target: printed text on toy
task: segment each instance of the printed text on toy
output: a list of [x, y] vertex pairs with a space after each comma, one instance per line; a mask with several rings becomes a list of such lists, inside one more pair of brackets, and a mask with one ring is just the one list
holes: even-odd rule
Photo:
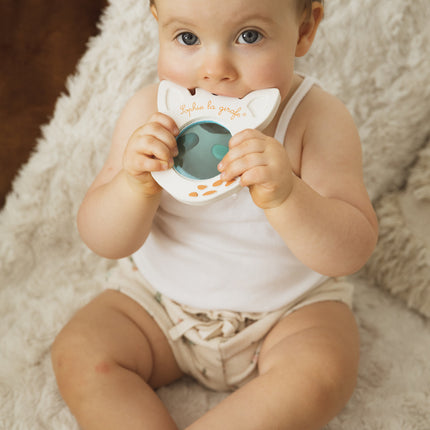
[[180, 111], [180, 115], [185, 115], [189, 118], [194, 112], [203, 113], [206, 111], [212, 112], [217, 110], [218, 116], [226, 115], [224, 114], [230, 115], [230, 119], [233, 120], [241, 117], [246, 116], [246, 112], [242, 112], [242, 108], [240, 107], [233, 109], [232, 107], [224, 105], [218, 106], [212, 101], [214, 100], [209, 100], [207, 105], [198, 104], [197, 102], [193, 102], [193, 103], [189, 105], [183, 104], [179, 107]]

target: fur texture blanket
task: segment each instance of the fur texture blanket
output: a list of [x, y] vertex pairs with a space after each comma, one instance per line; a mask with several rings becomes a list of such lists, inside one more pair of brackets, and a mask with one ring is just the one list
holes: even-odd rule
[[[56, 334], [76, 310], [101, 291], [106, 271], [115, 263], [98, 258], [81, 243], [75, 227], [76, 212], [85, 192], [106, 157], [114, 124], [127, 99], [141, 86], [156, 80], [157, 30], [144, 0], [111, 0], [101, 22], [101, 34], [91, 41], [75, 75], [68, 81], [68, 93], [59, 98], [53, 118], [43, 129], [43, 135], [34, 154], [17, 179], [0, 218], [0, 430], [70, 430], [79, 428], [58, 393], [50, 363], [49, 348]], [[298, 63], [298, 69], [318, 77], [328, 90], [340, 97], [350, 109], [359, 128], [363, 143], [365, 177], [372, 199], [379, 203], [386, 194], [398, 191], [406, 182], [411, 166], [430, 134], [430, 58], [428, 54], [430, 8], [428, 0], [364, 0], [360, 1], [328, 0], [325, 19], [317, 40], [310, 54]], [[430, 428], [430, 321], [421, 314], [407, 308], [405, 301], [374, 285], [386, 262], [383, 258], [371, 270], [353, 278], [356, 285], [355, 309], [362, 337], [362, 356], [357, 390], [344, 411], [326, 427], [330, 430], [425, 430]], [[177, 421], [179, 428], [183, 428], [222, 399], [226, 394], [210, 392], [187, 378], [158, 391]], [[401, 268], [403, 255], [392, 253], [394, 259], [390, 264]], [[429, 279], [421, 280], [423, 290], [429, 292]], [[403, 282], [407, 291], [413, 291], [414, 285]], [[391, 245], [388, 241], [380, 255]]]

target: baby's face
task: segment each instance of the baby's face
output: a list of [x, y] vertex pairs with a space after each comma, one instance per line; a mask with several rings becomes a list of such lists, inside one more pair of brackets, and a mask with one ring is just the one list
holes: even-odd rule
[[159, 23], [160, 51], [158, 70], [160, 79], [167, 79], [191, 90], [198, 87], [217, 95], [242, 98], [251, 91], [266, 88], [278, 88], [283, 99], [290, 89], [293, 77], [295, 52], [299, 34], [299, 18], [294, 0], [157, 0], [155, 12]]

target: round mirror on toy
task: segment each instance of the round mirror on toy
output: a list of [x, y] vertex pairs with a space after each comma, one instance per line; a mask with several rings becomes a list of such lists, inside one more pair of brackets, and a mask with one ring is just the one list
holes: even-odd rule
[[228, 152], [230, 138], [235, 134], [248, 128], [257, 129], [264, 129], [272, 121], [280, 102], [280, 94], [278, 89], [265, 89], [252, 92], [241, 99], [214, 95], [204, 90], [198, 88], [193, 96], [187, 89], [168, 81], [162, 81], [159, 86], [158, 95], [158, 110], [174, 119], [181, 132], [177, 137], [178, 154], [174, 159], [174, 167], [166, 171], [152, 172], [154, 179], [169, 193], [178, 200], [187, 204], [200, 205], [214, 201], [237, 192], [240, 188], [240, 178], [227, 182], [221, 180], [217, 165]]

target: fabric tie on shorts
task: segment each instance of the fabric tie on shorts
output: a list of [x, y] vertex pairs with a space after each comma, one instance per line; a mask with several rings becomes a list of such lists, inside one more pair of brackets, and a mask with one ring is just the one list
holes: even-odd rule
[[195, 329], [202, 340], [209, 340], [216, 337], [221, 337], [227, 339], [232, 337], [237, 333], [241, 331], [253, 322], [261, 318], [263, 314], [241, 313], [225, 311], [208, 311], [203, 313], [188, 307], [183, 307], [184, 311], [175, 306], [170, 306], [169, 303], [163, 302], [170, 317], [176, 325], [169, 330], [169, 334], [172, 340], [176, 340], [180, 338], [191, 329]]

